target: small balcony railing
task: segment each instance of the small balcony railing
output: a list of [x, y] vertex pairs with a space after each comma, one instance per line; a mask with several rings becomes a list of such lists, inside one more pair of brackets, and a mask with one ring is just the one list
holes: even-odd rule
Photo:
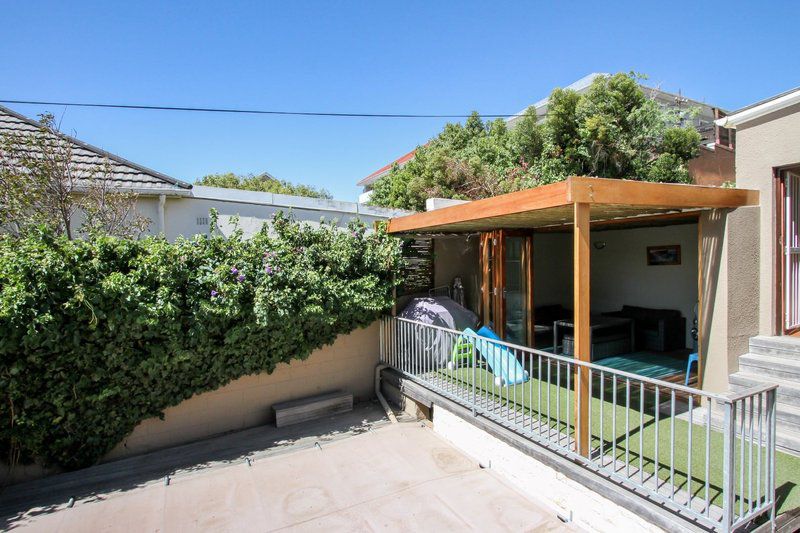
[[[734, 395], [722, 395], [621, 371], [538, 350], [405, 319], [386, 316], [380, 324], [381, 361], [437, 393], [471, 410], [473, 415], [485, 417], [625, 487], [637, 495], [673, 509], [687, 519], [721, 531], [731, 531], [768, 512], [774, 524], [775, 500], [775, 412], [776, 386], [762, 387]], [[580, 442], [589, 444], [582, 454]]]

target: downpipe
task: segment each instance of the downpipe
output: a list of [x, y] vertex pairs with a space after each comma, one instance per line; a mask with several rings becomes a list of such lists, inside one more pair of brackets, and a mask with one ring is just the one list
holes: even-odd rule
[[385, 412], [392, 424], [396, 424], [397, 422], [396, 416], [390, 407], [387, 401], [382, 394], [380, 389], [381, 379], [381, 372], [389, 366], [380, 362], [375, 369], [374, 385], [375, 393]]

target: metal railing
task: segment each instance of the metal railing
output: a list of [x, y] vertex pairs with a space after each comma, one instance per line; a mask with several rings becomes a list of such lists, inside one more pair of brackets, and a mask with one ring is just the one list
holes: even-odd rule
[[[382, 362], [437, 393], [506, 428], [568, 458], [650, 500], [671, 508], [686, 518], [723, 531], [731, 531], [768, 512], [773, 525], [775, 509], [775, 385], [731, 395], [716, 394], [559, 355], [402, 318], [388, 317], [381, 320], [380, 351]], [[588, 403], [580, 423], [576, 424], [575, 409]], [[588, 452], [581, 455], [579, 443], [588, 443]]]

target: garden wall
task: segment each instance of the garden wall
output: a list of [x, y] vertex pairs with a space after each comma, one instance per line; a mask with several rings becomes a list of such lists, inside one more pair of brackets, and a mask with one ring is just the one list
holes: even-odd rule
[[[104, 458], [103, 462], [190, 442], [224, 433], [270, 423], [274, 420], [273, 404], [337, 389], [352, 392], [356, 400], [368, 400], [374, 396], [374, 371], [379, 355], [379, 330], [377, 321], [366, 328], [339, 336], [333, 344], [316, 350], [305, 361], [295, 360], [288, 364], [282, 362], [272, 374], [262, 374], [246, 376], [214, 391], [197, 395], [173, 407], [166, 409], [164, 420], [153, 418], [141, 422], [130, 435]], [[20, 482], [56, 473], [53, 469], [47, 472], [37, 465], [17, 466], [12, 480], [8, 478], [6, 466], [0, 462], [0, 484]]]
[[103, 460], [109, 460], [185, 443], [219, 434], [269, 423], [274, 420], [273, 404], [338, 389], [352, 392], [356, 401], [374, 397], [374, 368], [378, 364], [379, 348], [378, 322], [370, 326], [338, 337], [334, 344], [314, 351], [305, 361], [295, 360], [288, 364], [282, 362], [272, 374], [261, 374], [242, 377], [217, 390], [197, 395], [165, 411], [165, 419], [152, 418], [144, 421]]

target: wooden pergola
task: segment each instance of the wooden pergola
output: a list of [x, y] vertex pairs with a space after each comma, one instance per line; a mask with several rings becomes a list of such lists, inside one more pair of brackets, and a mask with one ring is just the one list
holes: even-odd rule
[[[604, 228], [616, 225], [650, 225], [690, 218], [698, 219], [701, 210], [734, 208], [759, 205], [759, 192], [754, 190], [581, 177], [572, 177], [562, 182], [435, 210], [391, 219], [388, 226], [389, 234], [408, 234], [467, 233], [520, 229], [555, 230], [571, 230], [573, 234], [574, 318], [575, 358], [582, 361], [590, 361], [590, 228]], [[588, 385], [588, 369], [576, 366], [575, 383], [580, 383], [580, 394], [575, 395], [575, 426], [580, 437], [577, 446], [579, 453], [587, 456], [589, 449], [588, 414], [589, 408]]]

